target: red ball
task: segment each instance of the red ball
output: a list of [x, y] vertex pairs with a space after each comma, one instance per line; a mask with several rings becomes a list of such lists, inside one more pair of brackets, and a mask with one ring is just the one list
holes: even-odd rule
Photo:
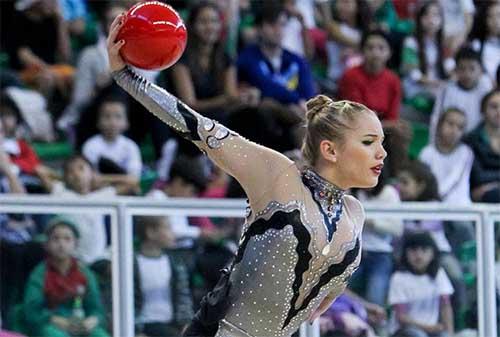
[[169, 5], [156, 1], [149, 1], [139, 3], [130, 8], [126, 15], [124, 23], [117, 36], [117, 41], [124, 39], [126, 44], [119, 50], [125, 62], [142, 69], [153, 70], [159, 70], [167, 68], [175, 63], [181, 56], [185, 48], [187, 39], [187, 31], [183, 21], [176, 11]]

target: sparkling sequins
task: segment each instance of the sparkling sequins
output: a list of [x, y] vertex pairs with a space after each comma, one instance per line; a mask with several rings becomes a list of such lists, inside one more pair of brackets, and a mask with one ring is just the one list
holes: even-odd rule
[[206, 118], [203, 123], [203, 127], [205, 131], [210, 132], [208, 131], [212, 131], [215, 126], [215, 122], [213, 120]]
[[223, 146], [222, 140], [228, 137], [231, 133], [227, 128], [211, 120], [206, 119], [203, 123], [203, 127], [204, 131], [210, 133], [206, 138], [206, 144], [212, 149], [217, 149]]
[[221, 146], [221, 142], [215, 137], [210, 135], [210, 136], [207, 137], [207, 141], [206, 142], [209, 147], [209, 148], [214, 149], [220, 148]]
[[[325, 228], [328, 234], [328, 243], [331, 243], [334, 233], [337, 229], [337, 223], [340, 219], [343, 209], [343, 197], [345, 192], [321, 177], [317, 173], [310, 169], [306, 169], [302, 175], [302, 182], [308, 187], [312, 194], [314, 200], [318, 205], [324, 217], [324, 222]], [[329, 252], [330, 248], [325, 246], [323, 250]], [[322, 255], [327, 255], [328, 253], [324, 254]]]

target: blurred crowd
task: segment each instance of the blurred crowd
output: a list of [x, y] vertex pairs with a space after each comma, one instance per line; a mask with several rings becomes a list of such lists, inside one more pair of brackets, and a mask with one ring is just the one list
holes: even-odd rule
[[[163, 0], [179, 11], [188, 29], [188, 43], [182, 58], [171, 68], [161, 71], [134, 70], [142, 76], [167, 89], [203, 115], [213, 118], [246, 138], [284, 153], [302, 167], [301, 145], [306, 101], [318, 93], [362, 103], [377, 113], [384, 127], [388, 156], [378, 185], [374, 189], [349, 191], [361, 200], [394, 204], [407, 201], [433, 201], [465, 206], [477, 202], [500, 204], [500, 1], [489, 0], [211, 0]], [[174, 197], [201, 198], [246, 198], [238, 182], [219, 169], [192, 144], [182, 139], [117, 86], [110, 75], [105, 42], [111, 21], [138, 1], [128, 0], [0, 0], [0, 194], [48, 194], [70, 198], [92, 198], [131, 195], [160, 200]], [[473, 222], [429, 220], [422, 221], [369, 218], [364, 225], [362, 262], [346, 291], [320, 319], [321, 336], [352, 337], [391, 336], [399, 337], [473, 336], [477, 328], [477, 305], [474, 226]], [[100, 214], [47, 215], [41, 214], [0, 214], [1, 306], [0, 336], [112, 336], [110, 217]], [[217, 282], [221, 270], [232, 260], [244, 219], [174, 216], [134, 217], [134, 277], [135, 321], [137, 336], [179, 336], [204, 296]], [[500, 262], [496, 265], [497, 297], [500, 297]], [[500, 228], [496, 231], [495, 248], [500, 261]]]

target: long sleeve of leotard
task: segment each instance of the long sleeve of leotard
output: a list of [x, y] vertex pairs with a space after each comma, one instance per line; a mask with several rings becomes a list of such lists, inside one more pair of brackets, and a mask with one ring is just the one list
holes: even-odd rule
[[199, 114], [170, 93], [135, 73], [130, 68], [126, 67], [121, 70], [113, 73], [113, 77], [118, 84], [152, 113], [181, 135], [182, 137], [191, 141], [210, 157], [216, 164], [229, 174], [236, 178], [245, 190], [251, 202], [256, 200], [265, 193], [267, 189], [272, 187], [273, 183], [280, 174], [293, 163], [282, 154], [247, 140], [218, 123]]

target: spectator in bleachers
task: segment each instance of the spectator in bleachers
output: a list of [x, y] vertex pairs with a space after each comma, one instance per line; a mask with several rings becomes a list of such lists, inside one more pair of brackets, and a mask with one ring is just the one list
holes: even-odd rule
[[405, 35], [412, 33], [414, 29], [414, 24], [412, 20], [400, 18], [397, 13], [395, 9], [394, 5], [391, 0], [368, 0], [367, 3], [372, 13], [373, 18], [375, 22], [376, 27], [383, 30], [388, 34], [392, 35], [393, 33]]
[[108, 333], [101, 327], [105, 325], [99, 290], [94, 274], [85, 266], [73, 257], [79, 237], [79, 233], [75, 225], [69, 220], [62, 218], [55, 218], [49, 225], [46, 231], [47, 239], [46, 246], [47, 258], [32, 271], [27, 284], [23, 304], [24, 318], [33, 335], [45, 337], [66, 337], [82, 335], [92, 337], [109, 337]]
[[361, 46], [364, 58], [363, 64], [347, 70], [343, 75], [339, 82], [339, 91], [338, 95], [342, 99], [352, 100], [363, 104], [377, 113], [384, 126], [388, 126], [395, 125], [399, 118], [399, 113], [401, 101], [401, 84], [397, 75], [387, 68], [387, 63], [391, 53], [391, 49], [387, 35], [382, 30], [368, 31], [363, 37], [361, 42]]
[[97, 127], [100, 133], [86, 140], [82, 148], [82, 153], [90, 162], [98, 172], [108, 174], [125, 174], [140, 179], [142, 168], [142, 162], [140, 150], [138, 146], [134, 141], [123, 135], [129, 126], [127, 114], [127, 98], [110, 95], [101, 102], [98, 108], [98, 118]]
[[[453, 305], [456, 314], [462, 314], [465, 310], [467, 303], [466, 290], [462, 268], [457, 258], [453, 255], [452, 248], [445, 232], [444, 222], [441, 220], [404, 220], [405, 232], [412, 232], [425, 230], [429, 232], [438, 247], [440, 263], [446, 271], [448, 276], [451, 280], [455, 291], [453, 298]], [[419, 161], [414, 161], [409, 163], [399, 174], [399, 184], [401, 199], [404, 201], [440, 201], [438, 189], [438, 183], [430, 168], [426, 165]]]
[[472, 47], [480, 53], [482, 62], [488, 75], [489, 75], [492, 81], [494, 81], [496, 77], [497, 71], [500, 65], [500, 4], [496, 1], [488, 1], [478, 10], [475, 22], [474, 23], [474, 29], [471, 35], [472, 43]]
[[[0, 214], [0, 239], [4, 245], [6, 242], [16, 244], [22, 244], [31, 240], [34, 233], [34, 224], [30, 217], [23, 214]], [[0, 147], [0, 193], [21, 194], [26, 193], [24, 186], [18, 176], [18, 169], [12, 161], [9, 155], [1, 145]], [[0, 119], [0, 145], [2, 142], [2, 123]]]
[[437, 97], [434, 105], [430, 123], [430, 130], [432, 139], [437, 131], [437, 123], [442, 113], [449, 108], [459, 108], [465, 115], [465, 131], [469, 132], [477, 127], [481, 120], [481, 113], [480, 102], [483, 96], [492, 89], [492, 82], [484, 72], [481, 63], [480, 55], [472, 49], [466, 47], [459, 50], [455, 57], [456, 61], [456, 80], [449, 80], [445, 85], [442, 92]]
[[[77, 197], [90, 199], [112, 197], [118, 194], [126, 194], [137, 189], [137, 178], [124, 175], [100, 175], [95, 172], [89, 162], [83, 156], [77, 155], [65, 161], [63, 171], [64, 182], [47, 178], [43, 181], [47, 189], [50, 193], [59, 197], [73, 198]], [[104, 216], [98, 213], [85, 213], [81, 214], [73, 214], [66, 216], [75, 223], [80, 233], [80, 240], [76, 251], [79, 258], [84, 262], [90, 264], [106, 256], [107, 254], [107, 239], [105, 227]]]
[[[358, 294], [367, 301], [381, 306], [385, 306], [390, 276], [393, 270], [393, 250], [392, 243], [394, 239], [400, 237], [403, 232], [403, 223], [398, 220], [380, 218], [366, 218], [363, 230], [363, 253], [360, 265], [358, 269], [353, 276], [351, 283], [353, 286], [360, 285], [364, 289], [356, 290]], [[383, 171], [380, 177], [377, 186], [369, 190], [360, 190], [356, 191], [356, 195], [361, 202], [367, 201], [374, 202], [379, 202], [388, 205], [400, 204], [400, 199], [399, 194], [396, 188], [388, 183], [388, 179], [387, 172]]]
[[41, 162], [31, 145], [25, 140], [17, 136], [20, 132], [20, 125], [21, 115], [16, 105], [9, 97], [2, 95], [2, 99], [0, 102], [0, 125], [3, 137], [0, 141], [0, 147], [8, 154], [13, 165], [21, 181], [27, 188], [29, 192], [41, 192], [41, 184], [35, 177], [42, 178], [46, 176], [51, 176], [58, 177], [55, 172]]
[[379, 29], [385, 32], [388, 36], [392, 52], [388, 64], [389, 68], [394, 69], [399, 69], [401, 54], [401, 49], [404, 38], [414, 32], [415, 26], [414, 20], [400, 17], [399, 16], [394, 6], [393, 1], [389, 0], [367, 0], [366, 2], [369, 8], [369, 14], [371, 18], [369, 22], [370, 30]]
[[254, 24], [255, 14], [253, 7], [255, 3], [250, 0], [238, 0], [238, 23], [236, 28], [237, 30], [237, 39], [236, 46], [233, 47], [234, 52], [233, 55], [237, 54], [240, 50], [245, 48], [250, 45], [257, 43], [257, 37], [258, 35], [257, 30]]
[[472, 168], [470, 183], [472, 200], [478, 202], [487, 202], [496, 203], [500, 202], [500, 89], [497, 88], [489, 93], [482, 99], [481, 106], [483, 121], [477, 128], [467, 135], [465, 141], [473, 150], [475, 158]]
[[[470, 192], [470, 178], [474, 155], [471, 149], [462, 142], [467, 123], [465, 114], [462, 110], [455, 108], [448, 108], [441, 115], [437, 124], [437, 129], [435, 140], [424, 148], [419, 155], [420, 160], [429, 166], [437, 181], [440, 199], [444, 202], [455, 205], [468, 205], [471, 203]], [[474, 230], [472, 222], [462, 221], [448, 221], [445, 227], [447, 236], [454, 252], [458, 252], [462, 244], [466, 241], [474, 240]]]
[[399, 18], [403, 19], [414, 20], [416, 16], [417, 7], [420, 0], [405, 0], [407, 1], [392, 0], [395, 9]]
[[410, 150], [411, 134], [404, 129], [406, 128], [396, 127], [384, 128], [385, 137], [384, 141], [385, 143], [384, 147], [388, 154], [384, 164], [384, 168], [385, 174], [389, 177], [390, 181], [394, 181], [403, 167], [410, 161]]
[[71, 59], [71, 50], [68, 30], [64, 22], [58, 1], [50, 0], [18, 0], [15, 6], [17, 10], [15, 19], [9, 33], [13, 35], [12, 39], [13, 43], [10, 52], [13, 67], [21, 72], [21, 78], [27, 83], [34, 86], [50, 100], [56, 89], [65, 96], [72, 80], [74, 69], [68, 65]]
[[209, 117], [214, 118], [223, 122], [232, 108], [239, 102], [236, 75], [236, 69], [230, 58], [224, 51], [225, 42], [221, 38], [222, 25], [221, 20], [221, 14], [218, 8], [214, 3], [206, 2], [201, 2], [191, 9], [187, 23], [187, 28], [190, 33], [186, 50], [180, 60], [172, 68], [172, 83], [177, 96], [194, 109]]
[[82, 38], [85, 32], [86, 28], [86, 18], [88, 14], [85, 0], [57, 0], [61, 9], [61, 13], [64, 20], [68, 28], [69, 33], [72, 38]]
[[32, 141], [51, 142], [55, 140], [56, 136], [54, 132], [52, 116], [47, 109], [47, 100], [37, 91], [25, 88], [22, 84], [12, 84], [1, 91], [0, 96], [0, 113], [9, 113], [16, 116], [17, 120], [15, 135], [17, 137]]
[[326, 44], [326, 49], [328, 64], [328, 78], [336, 83], [345, 70], [361, 64], [363, 60], [361, 52], [361, 39], [363, 35], [368, 29], [370, 21], [367, 10], [363, 1], [358, 0], [354, 1], [350, 0], [340, 0], [333, 3], [332, 14], [332, 18], [325, 23], [328, 34], [328, 40]]
[[308, 62], [301, 57], [283, 48], [282, 43], [285, 25], [287, 21], [287, 16], [283, 6], [275, 2], [265, 2], [256, 15], [255, 22], [258, 28], [259, 38], [259, 44], [248, 47], [241, 52], [237, 61], [239, 81], [258, 88], [264, 98], [271, 98], [282, 104], [287, 105], [295, 112], [302, 116], [305, 112], [305, 101], [313, 96], [315, 90], [311, 72]]
[[284, 28], [284, 35], [282, 43], [283, 48], [308, 60], [312, 60], [315, 55], [315, 49], [314, 42], [310, 34], [310, 29], [315, 28], [315, 19], [314, 15], [315, 7], [315, 0], [283, 0], [282, 2], [288, 17], [287, 23]]
[[[159, 185], [148, 193], [148, 196], [160, 200], [164, 200], [171, 197], [186, 198], [197, 198], [206, 187], [208, 182], [208, 178], [199, 159], [194, 159], [184, 156], [178, 156], [175, 160], [170, 171], [168, 181], [163, 183], [163, 186]], [[217, 237], [215, 226], [210, 222], [203, 222], [201, 227], [192, 225], [186, 215], [173, 215], [168, 217], [179, 247], [192, 247], [197, 239], [202, 238]]]
[[182, 328], [193, 318], [193, 306], [190, 289], [188, 273], [185, 264], [175, 253], [175, 235], [166, 217], [158, 216], [141, 216], [136, 218], [135, 227], [137, 231], [140, 247], [135, 257], [134, 274], [134, 291], [136, 314], [136, 331], [150, 337], [179, 336]]
[[390, 328], [393, 337], [452, 337], [454, 332], [453, 321], [453, 313], [450, 301], [450, 296], [454, 291], [453, 287], [445, 272], [439, 265], [439, 251], [432, 237], [425, 231], [405, 235], [402, 248], [401, 268], [391, 276], [388, 301], [393, 310], [391, 317]]
[[443, 33], [446, 40], [451, 51], [451, 55], [455, 54], [464, 44], [473, 26], [475, 10], [475, 6], [472, 0], [438, 0], [443, 10], [443, 16], [444, 20]]
[[[418, 11], [416, 19], [416, 32], [414, 36], [410, 36], [405, 39], [403, 43], [401, 66], [401, 72], [404, 78], [403, 82], [405, 99], [409, 101], [409, 105], [407, 114], [404, 118], [410, 120], [428, 122], [429, 117], [436, 94], [443, 84], [443, 81], [447, 78], [454, 67], [454, 61], [446, 53], [446, 48], [443, 30], [443, 11], [440, 5], [437, 1], [426, 1]], [[417, 108], [417, 112], [412, 110]]]
[[114, 3], [108, 5], [99, 16], [99, 31], [97, 43], [82, 50], [78, 58], [77, 68], [75, 76], [75, 80], [71, 99], [57, 123], [59, 129], [68, 131], [69, 128], [77, 123], [84, 107], [91, 102], [92, 98], [96, 96], [100, 89], [108, 86], [111, 82], [111, 76], [107, 58], [105, 38], [108, 34], [110, 24], [115, 17], [127, 9], [120, 3]]
[[455, 108], [448, 108], [441, 113], [437, 123], [436, 134], [434, 142], [426, 146], [418, 156], [421, 161], [429, 166], [437, 181], [440, 199], [445, 202], [462, 205], [470, 204], [470, 186], [469, 182], [474, 155], [471, 149], [461, 141], [464, 136], [467, 122], [465, 113], [461, 109]]

